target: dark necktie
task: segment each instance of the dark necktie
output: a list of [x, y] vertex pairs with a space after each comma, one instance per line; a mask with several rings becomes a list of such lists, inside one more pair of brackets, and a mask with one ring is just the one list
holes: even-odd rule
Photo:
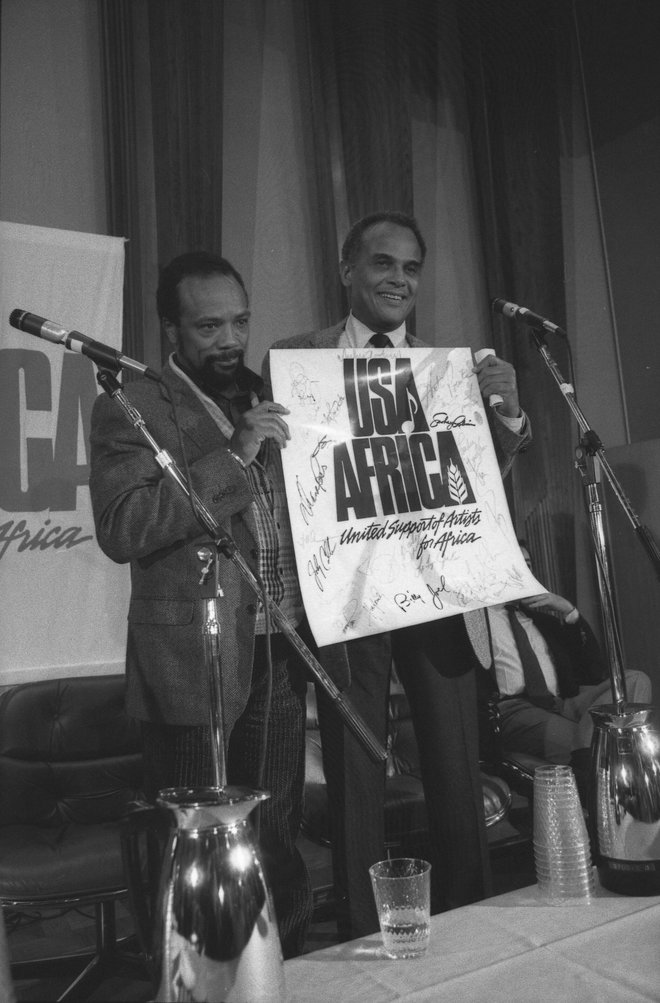
[[524, 675], [526, 695], [533, 704], [549, 710], [554, 707], [555, 699], [549, 691], [538, 659], [533, 649], [526, 631], [517, 616], [514, 607], [508, 605], [507, 610], [515, 642], [517, 646], [523, 669]]
[[368, 344], [374, 347], [381, 348], [392, 347], [391, 339], [386, 334], [380, 333], [376, 333], [369, 339]]

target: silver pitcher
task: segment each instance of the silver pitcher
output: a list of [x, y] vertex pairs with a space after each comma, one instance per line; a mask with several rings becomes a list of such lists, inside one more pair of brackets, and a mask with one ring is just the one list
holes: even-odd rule
[[653, 707], [640, 704], [612, 704], [596, 707], [590, 710], [594, 725], [591, 753], [591, 771], [589, 793], [589, 818], [595, 858], [601, 884], [612, 891], [630, 895], [656, 895], [660, 893], [660, 738], [652, 723]]
[[282, 954], [273, 906], [248, 819], [249, 813], [269, 795], [264, 792], [231, 787], [172, 788], [159, 791], [158, 804], [174, 813], [177, 827], [171, 831], [165, 855], [156, 918], [156, 946], [162, 953], [158, 964], [160, 983], [156, 999], [160, 1003], [239, 1001], [279, 1001], [285, 998]]

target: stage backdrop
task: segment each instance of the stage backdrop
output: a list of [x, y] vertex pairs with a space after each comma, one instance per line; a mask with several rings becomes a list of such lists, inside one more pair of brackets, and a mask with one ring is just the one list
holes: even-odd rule
[[282, 454], [297, 564], [306, 611], [317, 644], [323, 645], [509, 601], [545, 591], [528, 570], [516, 541], [470, 349], [406, 348], [364, 349], [271, 350], [270, 359], [274, 398], [292, 411], [287, 418], [292, 437]]
[[123, 671], [128, 599], [128, 568], [115, 565], [102, 554], [95, 540], [88, 485], [88, 438], [91, 409], [98, 390], [93, 363], [85, 357], [11, 327], [7, 320], [14, 309], [26, 310], [117, 348], [121, 347], [124, 239], [0, 222], [0, 535], [0, 579], [2, 586], [0, 665], [0, 685], [49, 677]]

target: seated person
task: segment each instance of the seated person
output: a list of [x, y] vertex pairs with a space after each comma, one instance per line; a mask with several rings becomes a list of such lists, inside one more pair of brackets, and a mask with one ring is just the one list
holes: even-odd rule
[[[558, 764], [567, 764], [573, 767], [580, 788], [584, 772], [588, 767], [593, 724], [588, 708], [613, 702], [607, 662], [590, 626], [569, 600], [549, 592], [519, 600], [516, 604], [491, 606], [486, 609], [493, 661], [489, 673], [496, 686], [501, 749], [503, 753], [524, 752]], [[651, 700], [651, 682], [647, 675], [639, 671], [626, 671], [625, 682], [628, 702], [649, 704]], [[529, 551], [524, 541], [520, 541], [521, 550], [531, 570], [532, 566]]]

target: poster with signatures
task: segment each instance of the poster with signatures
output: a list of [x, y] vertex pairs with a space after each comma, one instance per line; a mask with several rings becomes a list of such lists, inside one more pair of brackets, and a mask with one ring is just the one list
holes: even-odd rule
[[317, 644], [324, 645], [457, 614], [479, 607], [512, 601], [545, 591], [528, 570], [517, 543], [469, 348], [396, 348], [271, 350], [270, 361], [274, 399], [288, 408], [291, 439], [281, 454], [297, 564], [305, 608]]

